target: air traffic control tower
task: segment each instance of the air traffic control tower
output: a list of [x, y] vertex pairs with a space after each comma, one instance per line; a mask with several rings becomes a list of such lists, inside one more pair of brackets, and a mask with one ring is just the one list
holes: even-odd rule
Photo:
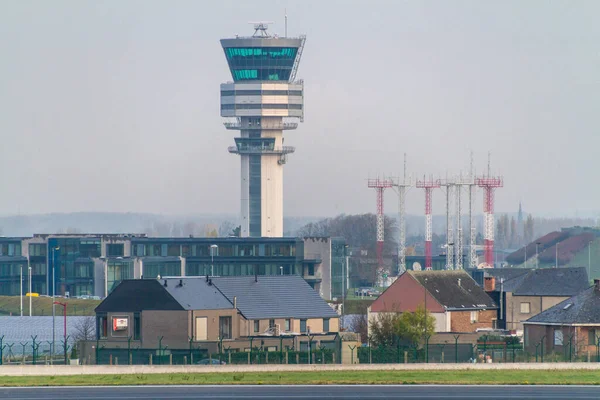
[[221, 116], [227, 118], [223, 125], [228, 129], [241, 131], [235, 139], [235, 145], [228, 148], [229, 152], [241, 156], [241, 237], [283, 237], [283, 167], [287, 160], [287, 155], [293, 153], [295, 149], [289, 146], [284, 146], [283, 131], [298, 128], [298, 119], [303, 122], [303, 82], [295, 79], [306, 37], [293, 38], [272, 36], [267, 32], [267, 23], [255, 23], [253, 36], [222, 39], [221, 42], [234, 82], [221, 84]]

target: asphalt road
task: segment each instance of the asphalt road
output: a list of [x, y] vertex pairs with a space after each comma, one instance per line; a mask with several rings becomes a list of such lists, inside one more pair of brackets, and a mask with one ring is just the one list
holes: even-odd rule
[[409, 386], [357, 385], [332, 385], [330, 386], [126, 386], [102, 387], [48, 387], [26, 388], [0, 388], [0, 399], [30, 400], [49, 399], [105, 400], [110, 399], [167, 399], [171, 400], [184, 399], [321, 399], [456, 399], [484, 399], [488, 400], [523, 399], [600, 399], [600, 387], [588, 386], [454, 386], [420, 385]]

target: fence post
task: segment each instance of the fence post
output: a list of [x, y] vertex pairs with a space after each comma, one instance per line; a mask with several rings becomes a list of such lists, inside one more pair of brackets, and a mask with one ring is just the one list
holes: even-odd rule
[[454, 335], [455, 343], [455, 363], [458, 363], [458, 340], [460, 336], [461, 335]]
[[441, 363], [444, 363], [444, 353], [442, 350], [441, 355]]
[[1, 336], [0, 337], [0, 365], [4, 364], [3, 363], [3, 351], [4, 347], [3, 343], [4, 335], [3, 335]]
[[408, 351], [405, 350], [404, 353], [404, 363], [407, 364], [408, 362]]
[[300, 364], [299, 359], [299, 354], [297, 351], [296, 356], [296, 364]]
[[112, 360], [112, 354], [110, 354], [109, 357], [109, 365], [113, 366], [111, 365], [113, 365]]
[[287, 365], [289, 362], [289, 353], [287, 349], [286, 348], [285, 357], [285, 364]]
[[267, 350], [265, 353], [265, 363], [267, 364], [269, 363], [269, 359], [268, 355], [269, 353]]
[[425, 355], [426, 363], [430, 362], [429, 361], [429, 355], [428, 351], [429, 347], [429, 341], [430, 335], [426, 335], [425, 338]]
[[173, 357], [172, 359], [173, 354], [171, 354], [173, 353], [169, 354], [169, 365], [173, 365]]
[[247, 364], [250, 365], [251, 361], [251, 352], [248, 352], [247, 355]]
[[118, 357], [115, 357], [115, 365], [118, 365]]
[[357, 346], [356, 345], [354, 346], [348, 345], [348, 346], [351, 351], [351, 364], [354, 364], [354, 350], [355, 350]]
[[151, 353], [149, 356], [149, 365], [153, 365], [153, 356]]
[[187, 365], [187, 356], [184, 355], [183, 357], [184, 363], [184, 365]]

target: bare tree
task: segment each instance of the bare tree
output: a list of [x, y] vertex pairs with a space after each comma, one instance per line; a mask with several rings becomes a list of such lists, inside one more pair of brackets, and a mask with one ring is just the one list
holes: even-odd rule
[[368, 318], [367, 314], [356, 314], [358, 315], [353, 315], [349, 325], [349, 330], [359, 334], [361, 339], [362, 343], [368, 343]]
[[80, 341], [91, 340], [95, 339], [96, 335], [96, 322], [94, 316], [88, 316], [77, 320], [79, 321], [75, 324], [73, 337], [76, 342]]

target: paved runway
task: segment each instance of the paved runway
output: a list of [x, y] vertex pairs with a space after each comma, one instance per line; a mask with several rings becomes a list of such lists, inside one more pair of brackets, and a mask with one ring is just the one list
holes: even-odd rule
[[297, 386], [260, 386], [125, 386], [103, 387], [49, 387], [27, 388], [0, 388], [0, 399], [30, 400], [47, 399], [107, 400], [126, 399], [167, 399], [171, 400], [186, 399], [281, 399], [289, 398], [297, 400], [304, 399], [437, 399], [484, 399], [488, 400], [523, 399], [600, 399], [600, 387], [588, 386], [454, 386], [420, 385], [403, 386], [365, 385]]

